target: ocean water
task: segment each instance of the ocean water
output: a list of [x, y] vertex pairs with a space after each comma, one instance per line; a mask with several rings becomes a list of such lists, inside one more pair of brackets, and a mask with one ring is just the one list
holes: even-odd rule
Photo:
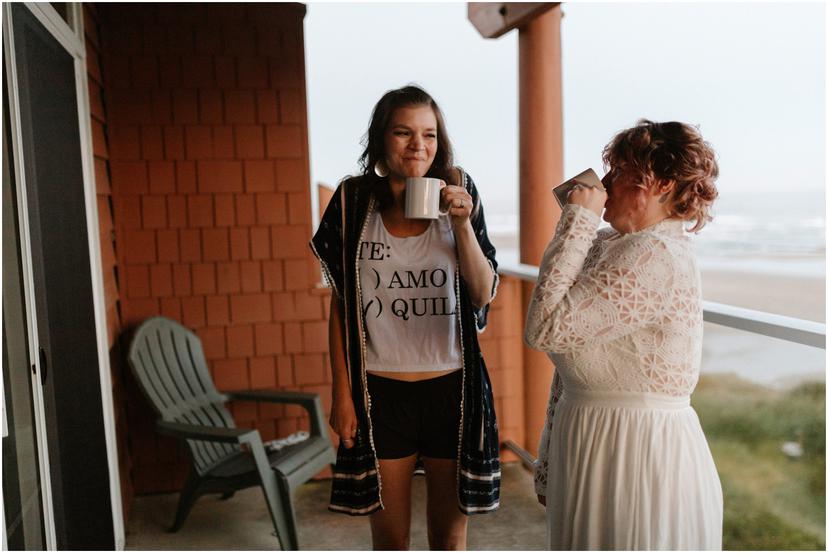
[[723, 195], [714, 206], [713, 219], [697, 236], [696, 243], [699, 256], [703, 268], [732, 270], [825, 278], [825, 190], [816, 190], [808, 193], [774, 194], [768, 193]]
[[[784, 275], [825, 278], [825, 239], [826, 235], [825, 216], [825, 190], [791, 194], [743, 193], [722, 194], [713, 208], [713, 219], [696, 237], [696, 246], [702, 268]], [[498, 250], [498, 258], [504, 262], [517, 262], [518, 234], [519, 218], [516, 212], [494, 212], [486, 214], [489, 233]]]

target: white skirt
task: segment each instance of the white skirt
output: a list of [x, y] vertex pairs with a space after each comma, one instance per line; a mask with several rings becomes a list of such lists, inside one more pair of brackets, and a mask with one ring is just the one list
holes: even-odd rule
[[549, 440], [549, 467], [546, 500], [550, 550], [721, 550], [723, 505], [721, 485], [709, 448], [695, 412], [690, 406], [689, 399], [650, 393], [565, 391], [556, 408]]

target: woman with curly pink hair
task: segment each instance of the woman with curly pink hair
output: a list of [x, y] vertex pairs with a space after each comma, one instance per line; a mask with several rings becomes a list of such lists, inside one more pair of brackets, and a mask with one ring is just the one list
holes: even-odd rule
[[[719, 173], [714, 153], [696, 128], [683, 123], [640, 120], [636, 126], [618, 133], [604, 149], [603, 158], [608, 172], [602, 181], [605, 189], [578, 186], [570, 193], [554, 237], [545, 251], [527, 317], [525, 340], [529, 346], [548, 353], [556, 368], [535, 471], [535, 483], [539, 501], [546, 506], [550, 549], [622, 549], [699, 550], [722, 549], [722, 490], [710, 450], [689, 398], [698, 380], [702, 349], [702, 303], [699, 268], [689, 232], [698, 232], [710, 218], [709, 210], [717, 195], [714, 182]], [[612, 228], [598, 229], [602, 214]]]

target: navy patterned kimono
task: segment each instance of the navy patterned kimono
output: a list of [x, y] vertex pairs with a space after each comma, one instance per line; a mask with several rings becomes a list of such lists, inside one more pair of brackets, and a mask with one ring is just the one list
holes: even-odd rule
[[[340, 443], [334, 474], [330, 510], [355, 515], [367, 515], [383, 508], [377, 458], [373, 443], [369, 410], [370, 403], [364, 367], [365, 334], [357, 255], [367, 214], [377, 206], [369, 180], [376, 182], [378, 178], [372, 175], [346, 179], [337, 189], [322, 218], [317, 232], [309, 244], [319, 259], [326, 279], [333, 288], [345, 320], [345, 343], [353, 400], [357, 416], [358, 431], [353, 448], [345, 449]], [[486, 513], [499, 508], [500, 471], [498, 434], [491, 385], [477, 339], [477, 332], [482, 332], [486, 325], [488, 306], [480, 310], [473, 308], [466, 285], [460, 276], [458, 260], [455, 293], [457, 297], [463, 370], [463, 394], [458, 457], [458, 502], [460, 510], [466, 514]], [[481, 204], [477, 217], [471, 219], [478, 243], [495, 273], [492, 295], [496, 292], [498, 280], [496, 271], [495, 250], [488, 238]], [[477, 206], [480, 201], [477, 191], [470, 177], [464, 174], [464, 185]], [[345, 207], [343, 211], [343, 187], [345, 187]]]

